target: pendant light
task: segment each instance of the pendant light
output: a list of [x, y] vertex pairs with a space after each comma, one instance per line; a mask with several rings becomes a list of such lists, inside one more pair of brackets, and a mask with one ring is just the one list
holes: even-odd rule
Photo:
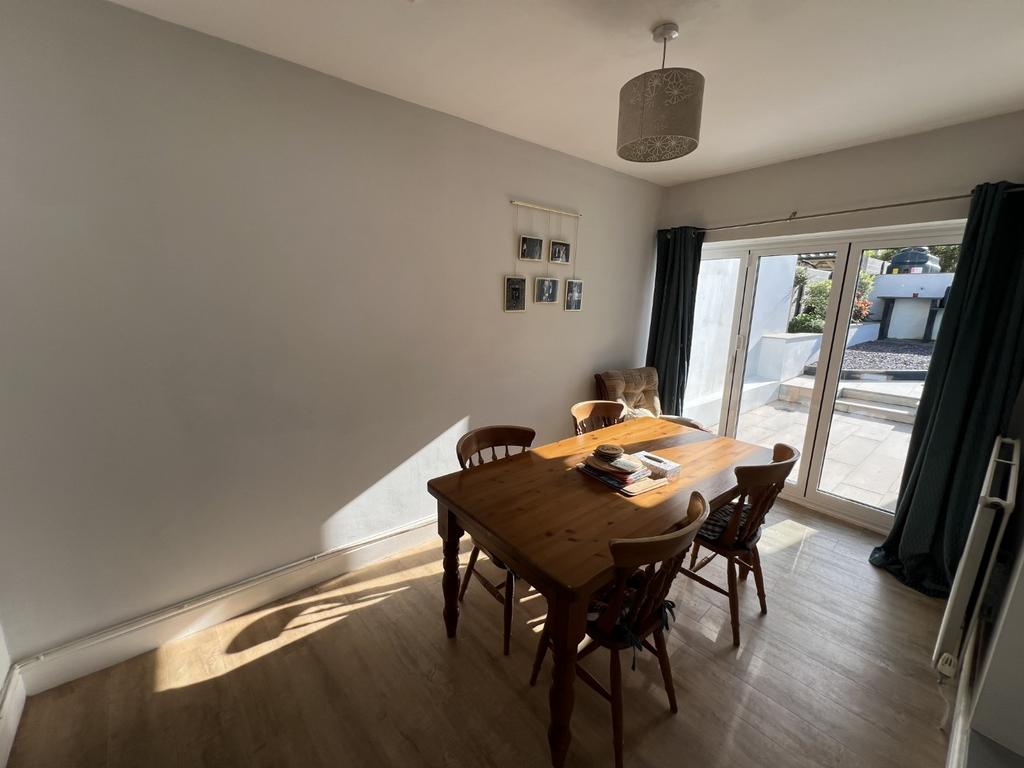
[[698, 144], [705, 79], [701, 73], [688, 68], [664, 68], [668, 41], [678, 37], [678, 26], [674, 22], [657, 25], [652, 31], [654, 41], [663, 44], [662, 68], [646, 72], [631, 79], [620, 90], [617, 151], [618, 156], [626, 160], [638, 162], [654, 162], [670, 160], [686, 155], [695, 150]]

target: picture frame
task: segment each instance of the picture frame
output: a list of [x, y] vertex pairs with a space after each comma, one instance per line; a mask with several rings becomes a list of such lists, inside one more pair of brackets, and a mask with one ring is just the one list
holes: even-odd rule
[[520, 236], [519, 259], [525, 261], [543, 261], [543, 238], [539, 236], [524, 234]]
[[536, 277], [535, 281], [534, 302], [541, 304], [554, 304], [558, 303], [558, 290], [560, 282], [558, 278], [546, 277]]
[[514, 275], [504, 277], [503, 288], [503, 310], [506, 312], [526, 312], [527, 279], [525, 276]]
[[569, 242], [552, 239], [549, 244], [549, 262], [559, 264], [571, 264], [571, 245]]
[[564, 311], [576, 312], [582, 310], [583, 288], [583, 280], [570, 278], [566, 279]]

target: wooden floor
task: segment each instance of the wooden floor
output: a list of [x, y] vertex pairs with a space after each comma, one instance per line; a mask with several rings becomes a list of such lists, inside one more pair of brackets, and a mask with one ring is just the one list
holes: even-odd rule
[[[527, 596], [518, 609], [511, 657], [500, 656], [501, 607], [476, 584], [469, 588], [457, 641], [446, 640], [441, 617], [440, 542], [344, 577], [28, 700], [9, 767], [312, 766], [547, 766], [547, 682], [550, 666], [536, 689], [528, 686], [529, 670], [545, 605], [542, 596]], [[906, 589], [865, 562], [877, 537], [780, 503], [769, 517], [761, 544], [770, 613], [760, 617], [752, 581], [741, 588], [742, 647], [732, 648], [726, 599], [682, 577], [675, 583], [676, 620], [668, 639], [680, 712], [669, 714], [656, 659], [640, 653], [635, 673], [624, 665], [626, 766], [840, 766], [935, 767], [943, 765], [946, 737], [937, 729], [944, 705], [928, 667], [942, 604]], [[578, 682], [570, 766], [611, 766], [610, 713], [604, 700]], [[606, 679], [607, 654], [599, 651], [585, 662], [598, 679]], [[724, 570], [714, 562], [709, 571], [724, 582]]]

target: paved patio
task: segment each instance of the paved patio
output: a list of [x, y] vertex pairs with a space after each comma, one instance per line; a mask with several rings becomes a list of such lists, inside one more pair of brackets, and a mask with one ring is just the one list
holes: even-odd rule
[[[890, 511], [894, 511], [913, 425], [848, 413], [836, 412], [833, 417], [819, 490]], [[777, 400], [740, 415], [737, 437], [741, 440], [770, 446], [777, 442], [784, 442], [802, 450], [809, 410], [802, 404]]]

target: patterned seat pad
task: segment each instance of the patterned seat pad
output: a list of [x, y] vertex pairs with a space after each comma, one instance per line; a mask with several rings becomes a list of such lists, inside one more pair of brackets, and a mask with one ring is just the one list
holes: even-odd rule
[[[717, 541], [728, 526], [735, 509], [735, 502], [730, 502], [710, 513], [708, 518], [700, 529], [699, 536], [709, 541]], [[750, 512], [750, 505], [744, 504], [740, 516], [740, 529], [744, 525]]]

